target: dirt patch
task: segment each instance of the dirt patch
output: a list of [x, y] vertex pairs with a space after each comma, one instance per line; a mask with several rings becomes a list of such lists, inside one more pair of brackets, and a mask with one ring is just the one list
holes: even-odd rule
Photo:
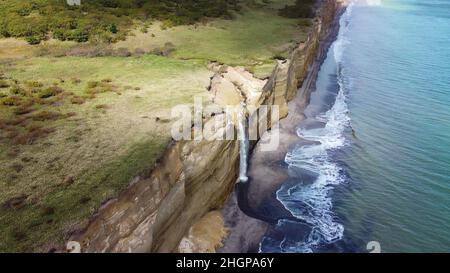
[[14, 197], [6, 201], [3, 205], [4, 208], [16, 210], [23, 208], [26, 204], [26, 200], [27, 200], [29, 196], [24, 194], [16, 197]]

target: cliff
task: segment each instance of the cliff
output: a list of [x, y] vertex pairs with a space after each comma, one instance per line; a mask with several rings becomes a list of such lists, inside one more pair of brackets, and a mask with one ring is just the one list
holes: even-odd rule
[[[171, 252], [177, 250], [184, 235], [192, 235], [196, 221], [205, 221], [205, 215], [222, 207], [233, 190], [239, 172], [239, 140], [202, 141], [185, 141], [173, 142], [151, 172], [135, 178], [127, 189], [119, 197], [104, 204], [92, 219], [86, 228], [73, 236], [72, 240], [80, 242], [82, 252]], [[294, 50], [289, 59], [278, 63], [269, 79], [265, 80], [258, 79], [243, 69], [211, 64], [211, 69], [217, 73], [212, 79], [210, 92], [216, 105], [226, 106], [230, 104], [236, 105], [245, 100], [250, 115], [262, 105], [278, 105], [280, 109], [280, 119], [288, 115], [288, 102], [293, 99], [306, 77], [311, 66], [318, 55], [319, 45], [323, 39], [329, 35], [329, 28], [336, 16], [341, 3], [334, 0], [324, 0], [307, 40]], [[235, 126], [236, 122], [226, 124], [223, 128], [205, 129], [204, 134], [222, 134], [230, 126]], [[205, 128], [211, 128], [217, 118], [226, 114], [218, 113], [211, 117], [205, 117]], [[304, 94], [306, 103], [308, 94]]]

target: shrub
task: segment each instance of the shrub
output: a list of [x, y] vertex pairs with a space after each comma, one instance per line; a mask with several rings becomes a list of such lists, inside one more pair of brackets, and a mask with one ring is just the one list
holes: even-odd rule
[[119, 4], [117, 0], [99, 0], [100, 4], [106, 7], [112, 8], [116, 8], [119, 7]]
[[14, 95], [26, 96], [27, 94], [26, 90], [19, 86], [19, 85], [15, 85], [11, 87], [10, 92], [13, 96]]
[[43, 98], [43, 99], [58, 95], [59, 94], [63, 92], [63, 89], [57, 86], [51, 86], [41, 91], [38, 95], [39, 98]]
[[1, 14], [7, 19], [3, 26], [3, 36], [20, 37], [31, 37], [30, 40], [42, 40], [45, 36], [48, 30], [47, 23], [45, 18], [37, 17], [28, 17], [24, 18], [19, 16], [15, 16], [10, 14], [6, 12], [6, 14]]
[[114, 34], [116, 34], [118, 31], [118, 29], [116, 25], [114, 24], [113, 24], [109, 27], [109, 31]]
[[42, 105], [50, 105], [57, 102], [57, 101], [61, 99], [62, 98], [60, 98], [53, 96], [54, 97], [44, 98], [36, 98], [35, 101], [34, 99], [35, 103]]
[[21, 16], [26, 16], [30, 15], [33, 9], [33, 8], [30, 3], [24, 3], [19, 7], [17, 8], [16, 12]]
[[162, 55], [164, 56], [168, 56], [173, 52], [176, 50], [174, 44], [170, 42], [166, 42], [162, 50]]
[[43, 84], [41, 82], [37, 81], [27, 81], [26, 80], [25, 85], [31, 88], [39, 88], [43, 87]]
[[89, 81], [87, 84], [87, 88], [90, 89], [97, 88], [95, 87], [99, 86], [100, 83], [97, 81]]
[[[0, 4], [0, 19], [0, 35], [4, 37], [27, 37], [27, 41], [32, 44], [38, 44], [50, 31], [54, 38], [60, 40], [68, 40], [83, 42], [99, 37], [108, 42], [112, 42], [124, 39], [135, 19], [146, 20], [150, 18], [164, 21], [164, 27], [170, 27], [174, 25], [195, 23], [205, 17], [231, 17], [230, 10], [239, 10], [241, 1], [235, 0], [137, 0], [130, 1], [124, 0], [98, 0], [84, 1], [81, 7], [67, 6], [66, 0], [38, 1], [2, 0]], [[110, 33], [106, 35], [102, 32]], [[141, 30], [145, 32], [146, 28]]]
[[67, 40], [79, 42], [86, 42], [89, 40], [89, 36], [88, 32], [83, 30], [77, 29], [75, 29], [68, 34], [67, 39]]
[[116, 87], [109, 82], [104, 82], [92, 81], [88, 83], [86, 91], [87, 94], [94, 95], [100, 93], [111, 92], [116, 90]]
[[67, 30], [61, 29], [57, 29], [53, 31], [53, 38], [58, 40], [65, 41], [67, 40], [70, 35]]
[[130, 57], [132, 55], [130, 51], [126, 48], [120, 48], [116, 51], [116, 55], [120, 57]]
[[80, 105], [85, 103], [85, 99], [81, 97], [77, 96], [74, 97], [70, 99], [72, 100], [70, 100], [72, 104], [76, 104]]
[[30, 35], [32, 36], [28, 36], [24, 39], [26, 40], [28, 44], [32, 45], [36, 45], [41, 43], [41, 42], [44, 38], [40, 35]]
[[152, 54], [160, 56], [168, 56], [176, 50], [174, 45], [172, 43], [168, 42], [161, 48], [155, 48], [149, 52]]
[[23, 99], [19, 97], [15, 96], [10, 96], [12, 97], [6, 97], [1, 100], [2, 104], [6, 106], [20, 106], [23, 101]]
[[104, 104], [99, 104], [101, 105], [96, 105], [95, 108], [98, 109], [107, 109], [110, 107], [108, 105]]
[[286, 57], [280, 54], [277, 54], [273, 56], [272, 59], [277, 60], [283, 61], [286, 60]]
[[314, 11], [313, 6], [315, 2], [315, 0], [297, 0], [295, 4], [292, 6], [287, 5], [282, 9], [279, 12], [280, 15], [285, 17], [292, 18], [310, 18], [314, 17]]

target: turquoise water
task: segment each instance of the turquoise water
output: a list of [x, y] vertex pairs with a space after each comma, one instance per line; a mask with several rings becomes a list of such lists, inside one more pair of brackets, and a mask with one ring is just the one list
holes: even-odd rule
[[379, 241], [382, 251], [391, 252], [450, 252], [450, 0], [412, 0], [408, 1], [381, 1], [381, 5], [369, 6], [354, 6], [350, 17], [342, 64], [349, 82], [347, 100], [351, 124], [357, 135], [337, 158], [345, 166], [349, 179], [342, 189], [337, 189], [334, 197], [336, 213], [345, 228], [344, 239], [358, 247], [364, 248], [367, 241]]
[[296, 147], [286, 155], [286, 162], [293, 175], [276, 193], [277, 198], [297, 221], [292, 219], [281, 220], [261, 243], [261, 252], [368, 252], [368, 242], [375, 242], [380, 245], [382, 252], [450, 252], [450, 0], [414, 0], [382, 1], [370, 0], [370, 5], [358, 3], [350, 7], [342, 17], [339, 36], [331, 48], [318, 76], [316, 90], [312, 93], [311, 102], [305, 112], [307, 119], [298, 129], [298, 137], [315, 141], [313, 145]]

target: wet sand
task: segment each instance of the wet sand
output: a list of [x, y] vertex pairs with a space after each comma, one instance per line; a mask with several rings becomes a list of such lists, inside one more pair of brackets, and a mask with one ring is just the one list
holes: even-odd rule
[[296, 131], [305, 119], [304, 112], [309, 103], [311, 94], [315, 89], [315, 82], [321, 66], [326, 57], [329, 48], [336, 38], [339, 30], [339, 15], [333, 23], [330, 34], [321, 42], [315, 62], [311, 66], [307, 77], [298, 91], [296, 96], [289, 104], [289, 115], [279, 122], [279, 129], [266, 132], [261, 139], [270, 138], [275, 134], [279, 134], [280, 140], [280, 145], [276, 151], [263, 151], [259, 142], [255, 147], [250, 158], [249, 173], [250, 180], [246, 185], [239, 184], [221, 211], [225, 221], [225, 225], [228, 229], [229, 235], [224, 242], [224, 246], [217, 251], [222, 253], [237, 252], [258, 252], [261, 239], [271, 226], [277, 223], [279, 219], [293, 217], [276, 198], [276, 192], [284, 182], [289, 181], [289, 171], [285, 162], [285, 156], [294, 146], [310, 144], [312, 142], [299, 138]]

